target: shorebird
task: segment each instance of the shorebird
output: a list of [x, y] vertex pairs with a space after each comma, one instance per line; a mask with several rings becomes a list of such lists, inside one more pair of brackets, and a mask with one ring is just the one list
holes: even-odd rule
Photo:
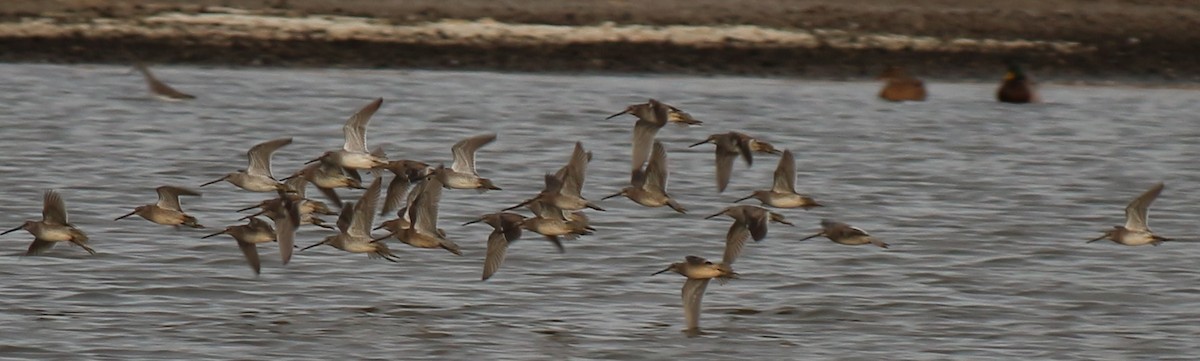
[[872, 244], [882, 248], [889, 248], [888, 244], [870, 235], [865, 231], [859, 228], [843, 223], [825, 219], [821, 221], [822, 231], [799, 240], [803, 241], [820, 236], [824, 236], [834, 242], [845, 245], [859, 245]]
[[372, 242], [370, 231], [381, 191], [382, 180], [377, 171], [374, 179], [368, 188], [361, 196], [357, 204], [348, 202], [343, 206], [337, 224], [340, 232], [336, 235], [327, 237], [318, 243], [301, 249], [303, 251], [324, 244], [351, 253], [366, 253], [370, 259], [381, 258], [394, 262], [399, 261], [383, 242]]
[[270, 161], [273, 153], [280, 148], [292, 143], [292, 137], [287, 137], [263, 142], [251, 147], [247, 154], [250, 163], [246, 169], [227, 174], [221, 178], [202, 184], [202, 187], [226, 180], [230, 183], [248, 191], [259, 192], [273, 192], [282, 184], [272, 176]]
[[260, 274], [261, 265], [259, 256], [257, 250], [257, 244], [275, 241], [277, 237], [275, 229], [268, 223], [256, 217], [250, 217], [247, 225], [240, 225], [230, 226], [219, 232], [201, 237], [205, 239], [224, 234], [228, 234], [234, 238], [251, 268], [256, 274]]
[[997, 91], [997, 98], [1000, 102], [1011, 103], [1028, 103], [1037, 101], [1037, 96], [1032, 86], [1031, 82], [1021, 68], [1016, 63], [1009, 63], [1007, 72], [1001, 85]]
[[[316, 217], [312, 216], [312, 212], [302, 213], [302, 209], [312, 209], [305, 206], [304, 193], [297, 194], [280, 189], [277, 203], [264, 208], [262, 213], [275, 222], [275, 240], [280, 243], [280, 256], [285, 266], [292, 257], [292, 249], [295, 245], [296, 228], [300, 228], [300, 223], [312, 223], [328, 228]], [[330, 210], [326, 207], [326, 211]]]
[[672, 199], [666, 192], [668, 171], [667, 166], [666, 152], [661, 142], [655, 140], [651, 157], [644, 170], [636, 170], [631, 177], [631, 186], [623, 188], [620, 192], [603, 198], [607, 199], [623, 195], [641, 205], [648, 207], [660, 207], [665, 205], [680, 213], [686, 213], [686, 209]]
[[325, 152], [321, 157], [308, 162], [324, 161], [338, 167], [352, 169], [370, 169], [380, 167], [387, 164], [387, 159], [368, 151], [365, 140], [366, 127], [370, 119], [382, 104], [382, 98], [378, 98], [362, 108], [349, 118], [343, 128], [345, 141], [343, 149]]
[[357, 173], [352, 171], [346, 171], [334, 164], [324, 161], [309, 164], [289, 177], [283, 179], [285, 182], [298, 177], [311, 183], [328, 199], [338, 207], [342, 204], [341, 199], [334, 189], [337, 188], [343, 188], [364, 189], [359, 178], [347, 176], [347, 172], [357, 176]]
[[602, 211], [605, 210], [582, 197], [581, 192], [585, 177], [586, 168], [591, 159], [591, 153], [584, 150], [581, 143], [577, 142], [569, 163], [561, 168], [553, 175], [548, 174], [544, 176], [545, 187], [538, 195], [514, 206], [504, 209], [503, 211], [511, 210], [537, 202], [550, 205], [556, 208], [567, 211], [574, 211], [589, 208]]
[[494, 228], [489, 235], [481, 280], [486, 281], [496, 273], [504, 261], [508, 246], [520, 238], [522, 234], [522, 227], [525, 217], [517, 213], [505, 212], [486, 214], [475, 220], [464, 223], [466, 225], [483, 222]]
[[409, 160], [395, 160], [382, 167], [392, 172], [394, 176], [387, 189], [385, 197], [380, 213], [381, 215], [389, 213], [395, 210], [407, 199], [406, 194], [410, 185], [422, 180], [434, 170], [426, 163]]
[[476, 189], [481, 192], [488, 190], [502, 190], [493, 184], [490, 179], [480, 177], [476, 171], [475, 156], [478, 149], [496, 140], [496, 133], [491, 133], [467, 138], [456, 143], [452, 148], [453, 162], [450, 168], [439, 167], [434, 170], [440, 183], [450, 189]]
[[[667, 108], [667, 119], [668, 123], [672, 123], [682, 126], [702, 125], [703, 122], [693, 117], [688, 113], [676, 107], [663, 103]], [[626, 114], [632, 114], [636, 116], [639, 114], [648, 114], [646, 110], [652, 106], [650, 102], [628, 105], [624, 111], [609, 116], [605, 119], [609, 119]]]
[[630, 105], [624, 111], [612, 115], [605, 119], [609, 119], [625, 114], [631, 114], [638, 118], [635, 124], [632, 135], [632, 169], [634, 173], [640, 170], [650, 154], [652, 144], [655, 140], [656, 132], [668, 123], [670, 107], [654, 99], [649, 99], [647, 103]]
[[462, 256], [459, 246], [446, 238], [444, 232], [437, 228], [438, 210], [438, 204], [440, 200], [443, 187], [439, 180], [434, 177], [430, 177], [421, 183], [414, 191], [414, 199], [407, 208], [408, 219], [410, 223], [409, 227], [403, 227], [385, 236], [375, 238], [370, 242], [382, 244], [382, 241], [393, 236], [401, 242], [417, 248], [442, 248], [456, 255]]
[[177, 226], [183, 225], [194, 228], [204, 228], [204, 226], [198, 224], [196, 218], [184, 213], [181, 208], [179, 198], [180, 195], [196, 196], [201, 196], [201, 193], [185, 188], [172, 186], [161, 186], [155, 189], [158, 195], [158, 201], [154, 204], [143, 205], [136, 207], [134, 211], [119, 217], [113, 220], [120, 220], [135, 214], [140, 216], [145, 219], [157, 224]]
[[1125, 209], [1126, 221], [1125, 226], [1115, 226], [1111, 229], [1104, 232], [1103, 236], [1090, 240], [1087, 243], [1108, 239], [1116, 243], [1129, 246], [1152, 245], [1157, 246], [1163, 242], [1172, 240], [1154, 234], [1148, 226], [1148, 207], [1157, 198], [1164, 188], [1165, 184], [1160, 182], [1130, 202]]
[[752, 238], [757, 242], [762, 240], [767, 236], [769, 222], [774, 222], [794, 226], [794, 224], [786, 220], [783, 215], [758, 206], [746, 205], [728, 207], [718, 213], [709, 216], [704, 219], [709, 219], [723, 215], [726, 215], [735, 220], [727, 232], [725, 252], [722, 259], [730, 262], [739, 256], [747, 239]]
[[24, 255], [29, 256], [38, 255], [52, 248], [58, 242], [69, 242], [82, 248], [90, 254], [95, 254], [94, 250], [87, 245], [88, 236], [74, 225], [69, 222], [64, 201], [60, 194], [53, 190], [47, 190], [43, 196], [42, 221], [27, 220], [21, 225], [1, 233], [1, 235], [24, 229], [36, 238], [30, 245]]
[[160, 99], [168, 101], [181, 101], [195, 98], [195, 96], [181, 92], [173, 88], [156, 78], [144, 64], [139, 63], [135, 63], [134, 68], [142, 74], [151, 93]]
[[718, 192], [724, 192], [730, 180], [734, 159], [740, 155], [745, 161], [748, 167], [752, 165], [753, 159], [752, 152], [772, 154], [780, 154], [770, 143], [762, 141], [743, 133], [730, 131], [732, 132], [713, 134], [704, 140], [693, 144], [688, 147], [693, 147], [712, 142], [715, 146], [716, 177]]
[[530, 203], [530, 209], [536, 215], [525, 219], [522, 225], [525, 229], [542, 235], [548, 240], [555, 245], [560, 254], [565, 252], [559, 237], [571, 240], [575, 239], [582, 235], [591, 235], [595, 229], [589, 226], [590, 219], [581, 212], [568, 212], [547, 203]]
[[732, 260], [715, 264], [701, 257], [688, 255], [684, 262], [674, 263], [664, 269], [653, 274], [657, 275], [669, 271], [675, 272], [687, 278], [682, 289], [682, 300], [686, 324], [686, 331], [690, 337], [700, 334], [698, 325], [701, 307], [701, 301], [706, 288], [710, 280], [716, 278], [723, 283], [730, 279], [738, 278], [738, 274], [732, 270]]
[[285, 183], [289, 192], [285, 192], [279, 197], [265, 200], [254, 206], [246, 207], [236, 211], [240, 212], [256, 208], [260, 208], [259, 212], [244, 217], [238, 220], [245, 220], [256, 216], [263, 215], [273, 220], [278, 221], [286, 210], [284, 201], [297, 202], [300, 219], [300, 224], [310, 224], [329, 229], [334, 229], [316, 215], [337, 215], [338, 213], [331, 210], [325, 203], [307, 198], [305, 194], [307, 181], [302, 178], [290, 178]]
[[922, 101], [926, 100], [926, 90], [922, 81], [910, 75], [903, 67], [895, 66], [889, 66], [879, 75], [878, 79], [886, 82], [878, 96], [882, 99], [895, 102], [906, 101]]
[[806, 210], [815, 207], [824, 206], [809, 196], [795, 192], [796, 169], [794, 157], [790, 150], [785, 150], [774, 173], [774, 179], [772, 188], [768, 190], [757, 190], [749, 195], [734, 202], [739, 202], [753, 198], [759, 200], [762, 204], [780, 208], [801, 208]]

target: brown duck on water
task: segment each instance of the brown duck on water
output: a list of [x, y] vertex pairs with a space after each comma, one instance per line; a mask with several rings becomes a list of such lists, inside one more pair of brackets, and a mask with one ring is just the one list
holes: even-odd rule
[[1008, 103], [1027, 103], [1039, 101], [1037, 95], [1032, 86], [1032, 83], [1020, 67], [1011, 62], [1008, 66], [1008, 70], [1002, 83], [997, 92], [997, 97], [998, 101]]
[[885, 81], [885, 85], [881, 90], [879, 94], [879, 98], [889, 101], [897, 102], [904, 101], [924, 101], [927, 96], [923, 81], [912, 76], [902, 67], [896, 66], [889, 66], [879, 75], [878, 79]]

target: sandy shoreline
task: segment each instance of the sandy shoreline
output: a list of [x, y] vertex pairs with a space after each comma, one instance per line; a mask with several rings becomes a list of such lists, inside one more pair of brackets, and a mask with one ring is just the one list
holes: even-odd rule
[[[555, 23], [553, 15], [567, 10], [533, 7], [523, 10], [542, 11], [542, 20], [515, 18], [511, 11], [491, 11], [492, 17], [469, 17], [481, 2], [469, 1], [447, 8], [461, 13], [428, 14], [434, 7], [412, 12], [421, 16], [375, 11], [356, 1], [345, 2], [350, 10], [300, 0], [283, 6], [265, 6], [249, 1], [226, 1], [242, 7], [167, 4], [145, 0], [121, 9], [80, 5], [86, 1], [63, 1], [54, 8], [20, 1], [0, 16], [0, 62], [81, 62], [126, 63], [136, 59], [149, 62], [243, 65], [486, 69], [528, 71], [596, 71], [782, 75], [818, 77], [866, 77], [885, 64], [901, 64], [934, 77], [994, 77], [1006, 59], [1020, 60], [1033, 72], [1066, 79], [1116, 77], [1177, 81], [1200, 78], [1200, 42], [1196, 35], [1176, 29], [1180, 24], [1161, 22], [1167, 14], [1183, 25], [1200, 20], [1181, 15], [1198, 14], [1195, 9], [1179, 6], [1110, 8], [1103, 11], [1124, 11], [1125, 25], [1095, 26], [1092, 21], [1072, 22], [1061, 14], [1042, 8], [1043, 15], [1060, 15], [1056, 31], [1046, 31], [1042, 25], [1021, 33], [997, 24], [982, 24], [952, 31], [934, 23], [962, 18], [990, 9], [905, 9], [868, 8], [860, 20], [871, 20], [870, 13], [897, 17], [921, 15], [915, 26], [841, 25], [810, 15], [806, 27], [780, 26], [773, 17], [759, 13], [758, 21], [725, 24], [683, 19], [631, 19], [627, 21], [599, 21], [587, 18], [571, 23]], [[1160, 22], [1150, 33], [1131, 32], [1139, 25], [1129, 19]], [[791, 5], [766, 1], [748, 3], [762, 7]], [[1127, 33], [1123, 39], [1105, 35], [1105, 31]]]

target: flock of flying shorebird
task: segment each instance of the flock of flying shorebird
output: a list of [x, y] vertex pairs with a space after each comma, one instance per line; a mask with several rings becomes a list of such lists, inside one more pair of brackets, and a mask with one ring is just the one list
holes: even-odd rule
[[[365, 139], [367, 124], [384, 100], [376, 99], [352, 115], [343, 126], [345, 142], [341, 149], [327, 151], [290, 176], [278, 180], [272, 175], [270, 161], [274, 152], [292, 142], [290, 137], [261, 142], [247, 151], [248, 166], [199, 186], [206, 186], [225, 181], [250, 192], [274, 192], [276, 197], [238, 211], [259, 210], [241, 219], [248, 223], [230, 226], [202, 238], [229, 235], [235, 240], [256, 275], [261, 271], [257, 245], [277, 241], [284, 266], [292, 258], [296, 229], [301, 225], [313, 225], [338, 231], [306, 249], [326, 245], [349, 253], [365, 253], [368, 257], [398, 261], [386, 242], [393, 239], [413, 247], [442, 249], [461, 256], [460, 248], [437, 223], [442, 189], [501, 190], [488, 179], [480, 176], [475, 167], [475, 151], [496, 140], [496, 134], [483, 134], [464, 139], [452, 146], [453, 162], [449, 168], [411, 160], [390, 160], [380, 147], [369, 151]], [[544, 175], [545, 189], [525, 201], [463, 224], [485, 223], [493, 228], [488, 238], [481, 280], [492, 278], [502, 264], [508, 246], [528, 231], [542, 235], [563, 253], [562, 239], [571, 239], [594, 232], [583, 209], [605, 210], [582, 195], [586, 171], [592, 156], [578, 141], [567, 163], [554, 173]], [[668, 207], [681, 214], [687, 211], [667, 192], [667, 155], [665, 146], [654, 137], [668, 123], [691, 125], [702, 123], [678, 108], [651, 99], [644, 103], [632, 105], [608, 118], [631, 115], [637, 119], [632, 131], [631, 184], [605, 199], [623, 196], [644, 207]], [[732, 266], [748, 240], [763, 241], [771, 222], [793, 225], [781, 214], [757, 205], [732, 205], [705, 219], [728, 215], [733, 221], [727, 233], [723, 258], [717, 263], [692, 255], [653, 274], [671, 271], [687, 277], [681, 293], [688, 334], [698, 334], [700, 303], [709, 281], [715, 279], [722, 283], [738, 277]], [[794, 155], [788, 150], [779, 151], [772, 144], [741, 132], [716, 133], [690, 147], [712, 143], [715, 147], [716, 189], [722, 193], [729, 183], [733, 165], [740, 156], [749, 167], [755, 153], [780, 154], [770, 189], [758, 190], [734, 203], [754, 199], [766, 207], [806, 209], [823, 206], [815, 200], [795, 190], [796, 173]], [[94, 255], [86, 234], [69, 222], [63, 197], [54, 190], [45, 191], [42, 220], [30, 220], [1, 234], [24, 229], [35, 237], [25, 255], [38, 255], [52, 248], [58, 242], [69, 242]], [[1159, 182], [1127, 205], [1125, 226], [1116, 226], [1090, 242], [1106, 239], [1125, 245], [1156, 245], [1169, 239], [1154, 234], [1147, 225], [1147, 209], [1165, 187]], [[182, 211], [179, 196], [201, 196], [198, 191], [176, 186], [160, 186], [156, 203], [139, 206], [116, 220], [136, 215], [156, 224], [202, 228], [197, 219]], [[860, 229], [838, 221], [820, 220], [821, 230], [800, 241], [822, 236], [843, 245], [873, 245], [887, 249], [888, 244]], [[152, 93], [163, 99], [178, 100], [195, 98], [158, 81], [144, 66], [138, 65]], [[307, 184], [312, 184], [341, 211], [336, 213], [326, 203], [306, 197]], [[365, 189], [356, 201], [341, 201], [337, 188]], [[377, 210], [381, 216], [396, 211], [397, 218], [374, 225]], [[359, 172], [372, 172], [373, 178], [365, 188]], [[334, 227], [324, 223], [322, 215], [338, 215]], [[394, 175], [383, 191], [384, 170]], [[532, 217], [509, 211], [527, 207]], [[384, 229], [383, 236], [374, 235], [372, 231]]]

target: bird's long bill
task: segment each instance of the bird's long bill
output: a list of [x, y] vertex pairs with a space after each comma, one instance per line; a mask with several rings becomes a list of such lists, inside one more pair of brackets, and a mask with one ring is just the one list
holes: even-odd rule
[[[462, 224], [464, 226], [477, 223], [483, 221], [483, 219], [482, 217]], [[378, 228], [374, 228], [377, 229], [382, 228], [382, 226]]]
[[313, 248], [327, 243], [324, 240], [313, 245], [308, 246], [301, 249], [300, 248], [300, 252], [302, 252], [311, 248]]
[[709, 140], [708, 139], [689, 145], [689, 148], [698, 146], [709, 142]]
[[602, 198], [601, 200], [605, 200], [623, 195], [624, 192], [618, 192], [616, 193]]
[[668, 271], [671, 270], [672, 266], [669, 266], [665, 268], [664, 269], [654, 273], [651, 275], [657, 275]]
[[254, 214], [248, 215], [238, 219], [239, 221], [244, 220], [251, 219], [249, 218], [255, 217], [261, 215], [265, 213], [265, 211], [261, 211]]
[[214, 233], [201, 237], [203, 239], [205, 239], [220, 235], [227, 233], [225, 232], [227, 231], [224, 230]]
[[818, 233], [817, 233], [801, 239], [798, 241], [805, 241], [816, 237], [821, 236], [825, 233], [824, 232], [820, 232]]
[[734, 202], [735, 203], [750, 199], [754, 198], [754, 194], [752, 194], [745, 197], [739, 199]]
[[4, 233], [0, 233], [0, 235], [6, 234], [25, 228], [25, 225], [23, 224], [21, 225], [16, 227], [3, 232]]
[[720, 213], [714, 214], [706, 217], [703, 219], [710, 219], [716, 217], [717, 217], [724, 214], [724, 212], [722, 212]]
[[203, 187], [220, 182], [225, 180], [229, 177], [227, 176], [225, 176], [206, 183], [200, 185], [200, 187]]
[[620, 112], [609, 116], [605, 118], [606, 120], [614, 118], [622, 115], [627, 114], [630, 112], [629, 109], [627, 109], [625, 110]]
[[134, 210], [127, 214], [121, 216], [114, 219], [114, 221], [123, 219], [128, 217], [137, 213], [137, 210]]
[[279, 181], [286, 181], [296, 177], [300, 175], [297, 173], [298, 174], [293, 174], [283, 178], [279, 179]]
[[386, 224], [382, 224], [372, 229], [373, 230], [378, 230], [383, 228], [386, 227]]
[[584, 205], [587, 207], [594, 210], [601, 211], [606, 211], [606, 210], [595, 204], [591, 202], [588, 202]]
[[396, 232], [391, 232], [386, 235], [381, 237], [373, 238], [371, 242], [372, 243], [373, 243], [385, 240], [394, 236], [398, 233]]
[[305, 165], [313, 163], [321, 160], [324, 156], [323, 154], [323, 156], [315, 158], [304, 163]]
[[527, 200], [526, 200], [516, 205], [503, 209], [501, 210], [504, 211], [508, 211], [516, 209], [526, 205], [527, 205], [538, 198], [532, 198]]
[[252, 205], [235, 211], [240, 212], [256, 208], [260, 207], [260, 205]]
[[1105, 234], [1097, 238], [1087, 241], [1086, 243], [1091, 243], [1102, 240], [1108, 237], [1108, 234]]

